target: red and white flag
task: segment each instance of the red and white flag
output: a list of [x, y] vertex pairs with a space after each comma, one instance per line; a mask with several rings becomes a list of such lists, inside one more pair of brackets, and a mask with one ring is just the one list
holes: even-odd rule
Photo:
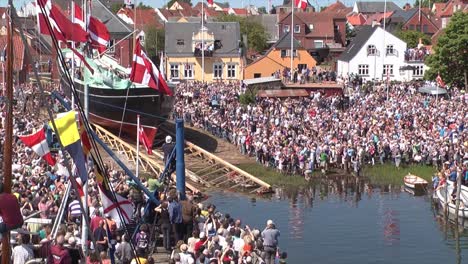
[[147, 56], [143, 49], [139, 39], [137, 39], [134, 51], [133, 59], [132, 68], [130, 76], [130, 80], [133, 82], [142, 84], [147, 85], [152, 88], [157, 90], [164, 94], [172, 96], [173, 94], [165, 81], [163, 76], [151, 60]]
[[27, 146], [31, 148], [34, 152], [45, 160], [50, 166], [54, 166], [56, 162], [54, 158], [52, 157], [46, 138], [45, 134], [44, 129], [40, 129], [40, 130], [33, 134], [29, 135], [19, 136], [20, 140]]
[[445, 87], [445, 84], [440, 75], [439, 73], [436, 79], [437, 84], [441, 87]]
[[[111, 218], [118, 222], [117, 226], [122, 226], [122, 225], [130, 222], [133, 214], [134, 208], [132, 202], [116, 193], [114, 193], [116, 201], [114, 204], [112, 197], [109, 197], [109, 195], [101, 185], [97, 185], [99, 186], [99, 192], [101, 200], [102, 205], [104, 210], [104, 214], [109, 214]], [[125, 223], [120, 223], [119, 211], [122, 216]]]
[[[108, 46], [111, 37], [109, 32], [105, 24], [98, 19], [94, 17], [90, 16], [88, 25], [87, 29], [91, 43], [92, 47], [96, 49], [101, 53], [105, 52]], [[81, 26], [86, 31], [86, 23], [84, 19], [83, 14], [81, 7], [78, 4], [74, 3], [74, 10], [73, 23]]]
[[142, 142], [145, 147], [146, 150], [149, 156], [150, 155], [152, 154], [152, 142], [150, 142], [150, 141], [144, 130], [143, 126], [140, 125], [139, 130], [138, 137], [139, 135], [139, 141]]
[[308, 5], [308, 1], [306, 0], [295, 0], [295, 6], [298, 8], [302, 8], [300, 9], [306, 10], [306, 9]]
[[36, 7], [38, 23], [39, 30], [41, 34], [55, 36], [59, 41], [63, 41], [86, 42], [88, 38], [88, 34], [77, 24], [72, 23], [60, 10], [55, 4], [52, 4], [50, 0], [36, 0]]

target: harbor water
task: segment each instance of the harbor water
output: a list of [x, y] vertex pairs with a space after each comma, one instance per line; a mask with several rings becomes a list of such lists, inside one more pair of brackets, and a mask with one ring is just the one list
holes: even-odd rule
[[267, 220], [272, 218], [281, 232], [280, 248], [288, 253], [288, 263], [296, 264], [305, 263], [458, 263], [468, 263], [468, 229], [462, 228], [463, 223], [457, 226], [451, 220], [444, 217], [442, 212], [433, 204], [430, 193], [418, 197], [404, 191], [404, 187], [396, 186], [371, 187], [368, 183], [362, 182], [351, 177], [317, 180], [309, 186], [298, 190], [285, 190], [279, 189], [270, 197], [247, 196], [228, 192], [213, 192], [207, 202], [216, 204], [219, 211], [231, 214], [234, 218], [241, 216], [243, 223], [263, 229]]

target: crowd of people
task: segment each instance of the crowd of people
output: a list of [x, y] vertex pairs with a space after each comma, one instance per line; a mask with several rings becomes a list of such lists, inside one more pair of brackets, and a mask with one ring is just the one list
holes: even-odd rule
[[274, 72], [273, 76], [278, 79], [282, 79], [283, 83], [287, 84], [292, 83], [296, 84], [297, 83], [302, 84], [309, 83], [332, 82], [336, 81], [337, 76], [336, 72], [319, 68], [320, 67], [306, 67], [294, 68], [291, 72], [291, 70], [288, 66], [282, 70], [284, 71], [278, 70]]
[[[279, 233], [273, 221], [269, 220], [264, 230], [260, 231], [243, 224], [240, 219], [219, 213], [214, 205], [205, 205], [195, 202], [189, 193], [187, 200], [180, 201], [174, 188], [169, 188], [160, 194], [160, 205], [150, 212], [143, 210], [146, 206], [148, 198], [124, 171], [114, 166], [114, 162], [106, 161], [103, 174], [109, 176], [109, 181], [116, 193], [129, 200], [135, 209], [131, 218], [136, 221], [142, 219], [135, 236], [124, 232], [124, 226], [106, 210], [100, 198], [95, 171], [89, 166], [88, 186], [89, 192], [88, 198], [89, 228], [90, 235], [87, 241], [82, 240], [82, 211], [79, 194], [72, 190], [67, 199], [63, 199], [71, 176], [65, 163], [67, 154], [59, 149], [50, 148], [57, 162], [56, 166], [50, 166], [30, 148], [24, 145], [17, 136], [30, 134], [47, 126], [48, 118], [44, 111], [45, 103], [40, 101], [41, 96], [34, 96], [38, 89], [31, 85], [18, 85], [15, 89], [15, 95], [22, 99], [14, 103], [14, 128], [12, 192], [18, 199], [23, 217], [41, 218], [45, 221], [36, 220], [24, 224], [22, 229], [18, 230], [12, 246], [12, 259], [14, 264], [22, 264], [34, 259], [38, 259], [36, 263], [67, 264], [74, 263], [111, 263], [111, 259], [122, 264], [139, 264], [154, 263], [151, 247], [161, 245], [170, 255], [171, 263], [183, 264], [196, 263], [273, 263], [277, 257]], [[1, 100], [0, 106], [2, 110], [0, 134], [0, 154], [4, 151], [5, 101]], [[54, 113], [66, 111], [58, 101], [47, 96]], [[140, 181], [152, 191], [159, 186], [155, 180], [142, 177]], [[63, 219], [59, 219], [60, 226], [53, 232], [53, 224], [60, 215], [60, 208], [65, 201], [65, 211]], [[49, 147], [53, 147], [56, 138], [48, 138]], [[93, 236], [97, 244], [90, 243]], [[88, 255], [82, 250], [83, 246], [87, 249]], [[0, 165], [4, 165], [2, 155]], [[282, 264], [286, 256], [283, 252]], [[0, 205], [0, 217], [3, 212]]]
[[344, 110], [341, 95], [326, 97], [319, 93], [311, 92], [310, 97], [298, 98], [256, 98], [256, 101], [248, 105], [242, 105], [239, 99], [243, 92], [249, 92], [249, 89], [242, 88], [237, 84], [203, 84], [194, 82], [181, 84], [177, 91], [177, 102], [174, 108], [176, 117], [184, 118], [188, 124], [205, 130], [236, 145], [241, 153], [253, 156], [263, 165], [274, 168], [286, 174], [309, 174], [318, 169], [326, 171], [331, 167], [338, 167], [358, 174], [364, 164], [391, 162], [397, 167], [411, 163], [432, 165], [441, 168], [444, 163], [452, 164], [454, 169], [459, 168], [466, 173], [468, 158], [468, 131], [466, 127], [468, 120], [468, 95], [457, 89], [450, 90], [447, 98], [421, 94], [417, 92], [418, 88], [417, 84], [405, 83], [395, 84], [390, 87], [388, 101], [386, 91], [379, 87], [372, 91], [363, 92], [358, 89], [350, 94], [348, 107]]

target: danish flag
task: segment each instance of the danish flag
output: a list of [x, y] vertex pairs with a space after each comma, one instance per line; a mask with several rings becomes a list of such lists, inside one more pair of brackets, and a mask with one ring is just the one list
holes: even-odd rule
[[32, 149], [35, 153], [44, 159], [50, 166], [54, 166], [56, 162], [54, 158], [52, 157], [45, 135], [44, 129], [40, 129], [40, 130], [33, 134], [29, 135], [19, 136], [20, 140], [27, 146]]
[[437, 84], [441, 87], [445, 87], [445, 84], [440, 75], [439, 73], [436, 79]]
[[139, 39], [137, 39], [134, 51], [133, 59], [132, 68], [130, 76], [130, 80], [133, 82], [142, 84], [147, 85], [152, 88], [157, 90], [164, 94], [172, 96], [173, 94], [165, 81], [163, 75], [159, 71], [152, 61], [148, 58], [142, 47]]
[[97, 49], [101, 53], [105, 52], [106, 49], [110, 40], [110, 35], [108, 30], [105, 24], [98, 19], [92, 16], [89, 17], [89, 22], [86, 28], [86, 23], [83, 17], [83, 13], [81, 7], [77, 4], [73, 2], [74, 8], [73, 23], [80, 25], [83, 29], [88, 31], [91, 42], [92, 47]]
[[298, 8], [302, 8], [300, 9], [306, 10], [306, 9], [308, 5], [308, 1], [306, 0], [295, 0], [295, 6]]
[[138, 136], [139, 136], [139, 141], [142, 142], [145, 147], [146, 150], [149, 156], [150, 155], [152, 154], [152, 142], [150, 142], [150, 141], [144, 130], [143, 126], [140, 125]]
[[[88, 34], [80, 26], [71, 22], [59, 9], [56, 5], [52, 4], [50, 0], [36, 0], [36, 7], [38, 23], [39, 30], [41, 34], [55, 36], [57, 40], [67, 42], [65, 41], [83, 42], [87, 42]], [[50, 28], [47, 22], [48, 19], [50, 26]]]

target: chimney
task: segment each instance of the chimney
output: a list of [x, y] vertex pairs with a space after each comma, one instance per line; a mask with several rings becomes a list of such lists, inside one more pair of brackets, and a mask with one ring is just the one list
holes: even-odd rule
[[372, 22], [372, 27], [378, 26], [382, 25], [378, 22], [376, 22], [378, 21], [374, 19]]

